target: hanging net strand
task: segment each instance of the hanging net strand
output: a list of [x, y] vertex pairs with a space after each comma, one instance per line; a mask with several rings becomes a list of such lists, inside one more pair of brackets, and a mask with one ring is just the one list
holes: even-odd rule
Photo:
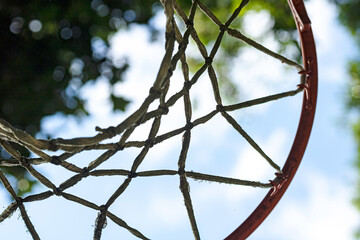
[[[223, 24], [200, 0], [193, 0], [189, 13], [185, 13], [176, 0], [160, 0], [163, 5], [166, 18], [165, 35], [165, 52], [156, 77], [148, 95], [138, 109], [116, 126], [105, 128], [96, 127], [98, 134], [92, 137], [84, 137], [69, 139], [38, 140], [25, 132], [14, 127], [6, 121], [0, 118], [0, 145], [12, 157], [0, 160], [0, 167], [22, 166], [39, 182], [49, 190], [40, 193], [32, 194], [24, 198], [18, 197], [6, 176], [0, 168], [0, 179], [6, 190], [14, 200], [0, 215], [0, 223], [8, 218], [18, 209], [25, 224], [33, 239], [41, 239], [26, 212], [25, 205], [32, 202], [43, 201], [55, 195], [97, 211], [98, 215], [95, 221], [94, 239], [101, 239], [102, 232], [109, 220], [141, 239], [150, 239], [138, 229], [128, 224], [109, 210], [116, 201], [131, 185], [133, 178], [146, 178], [160, 176], [179, 176], [179, 188], [182, 195], [192, 231], [195, 239], [200, 239], [200, 232], [196, 219], [196, 210], [193, 206], [188, 179], [268, 189], [274, 187], [274, 184], [215, 175], [187, 170], [188, 152], [191, 144], [192, 130], [200, 125], [205, 124], [218, 115], [222, 116], [224, 124], [229, 124], [277, 173], [281, 173], [281, 167], [276, 163], [229, 113], [243, 109], [277, 100], [294, 96], [304, 90], [305, 73], [304, 68], [295, 62], [279, 54], [272, 51], [259, 43], [247, 37], [238, 30], [230, 26], [250, 0], [243, 0]], [[223, 105], [217, 74], [213, 66], [213, 62], [225, 34], [227, 34], [237, 41], [241, 41], [255, 49], [301, 72], [300, 84], [292, 90], [229, 105]], [[121, 176], [125, 178], [103, 205], [99, 205], [78, 196], [66, 192], [66, 190], [74, 186], [87, 177], [103, 177], [106, 176]], [[182, 135], [182, 141], [177, 163], [177, 170], [164, 169], [145, 171], [138, 171], [139, 167], [143, 162], [152, 147], [178, 135]], [[205, 115], [194, 119], [192, 113], [191, 88], [207, 71], [215, 102], [213, 109]], [[195, 15], [200, 11], [219, 27], [219, 32], [209, 53], [194, 26]], [[185, 122], [183, 126], [161, 134], [159, 132], [163, 116], [167, 114], [179, 99], [183, 101]], [[120, 151], [124, 151], [130, 148], [139, 148], [140, 152], [135, 158], [130, 169], [96, 169]], [[33, 167], [47, 163], [53, 164], [75, 174], [57, 186]], [[190, 77], [189, 68], [186, 51], [191, 38], [194, 42], [204, 61], [202, 66]], [[104, 152], [85, 167], [80, 167], [68, 161], [73, 157], [82, 152], [91, 150], [104, 150]], [[183, 87], [172, 96], [168, 96], [172, 76], [177, 66], [181, 65], [181, 70], [184, 80]], [[135, 129], [148, 122], [152, 124], [145, 140], [129, 140]], [[10, 143], [15, 143], [27, 149], [37, 157], [26, 158]], [[175, 14], [185, 24], [186, 28], [182, 34], [175, 18]], [[158, 100], [158, 108], [154, 110], [149, 110], [149, 106]], [[116, 136], [120, 137], [118, 141], [103, 143], [103, 141], [111, 139]], [[50, 156], [48, 152], [56, 152], [62, 150], [62, 154]], [[178, 43], [178, 50], [174, 49]]]

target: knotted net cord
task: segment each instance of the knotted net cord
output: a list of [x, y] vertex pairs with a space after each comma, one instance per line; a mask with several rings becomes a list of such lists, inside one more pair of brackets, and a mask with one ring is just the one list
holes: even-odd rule
[[[239, 30], [230, 27], [231, 23], [236, 19], [249, 0], [243, 0], [224, 24], [199, 0], [193, 0], [188, 16], [175, 0], [161, 0], [166, 17], [166, 32], [165, 53], [155, 80], [147, 96], [139, 108], [118, 125], [104, 129], [97, 127], [98, 134], [92, 137], [65, 139], [60, 138], [49, 140], [36, 139], [22, 130], [17, 129], [4, 120], [0, 119], [0, 146], [12, 156], [8, 159], [0, 159], [0, 166], [22, 166], [43, 185], [50, 190], [37, 194], [33, 194], [23, 198], [17, 196], [8, 179], [0, 169], [0, 179], [5, 188], [15, 201], [8, 206], [0, 215], [0, 223], [8, 218], [19, 208], [23, 220], [33, 239], [41, 239], [27, 214], [24, 203], [44, 200], [56, 195], [99, 212], [95, 222], [94, 239], [100, 239], [104, 227], [109, 219], [121, 227], [125, 228], [135, 236], [141, 239], [150, 239], [141, 232], [111, 212], [109, 208], [130, 185], [133, 178], [139, 177], [168, 176], [179, 175], [180, 188], [191, 226], [195, 239], [200, 239], [200, 234], [198, 229], [191, 199], [188, 178], [206, 181], [263, 188], [271, 188], [273, 184], [214, 175], [186, 170], [186, 162], [191, 140], [192, 129], [207, 122], [219, 114], [263, 157], [265, 161], [279, 173], [281, 169], [263, 150], [229, 113], [230, 112], [295, 95], [303, 90], [304, 73], [301, 75], [299, 86], [295, 89], [231, 105], [223, 105], [216, 73], [212, 64], [221, 42], [225, 34], [244, 42], [256, 49], [300, 71], [304, 72], [303, 68], [295, 62], [276, 53], [242, 34]], [[103, 205], [99, 205], [80, 197], [65, 192], [65, 190], [72, 187], [88, 176], [123, 176], [127, 177]], [[183, 136], [181, 149], [178, 159], [178, 171], [165, 169], [146, 171], [137, 171], [147, 154], [153, 146], [180, 134]], [[191, 88], [207, 70], [216, 105], [212, 111], [201, 117], [193, 120], [190, 93]], [[219, 27], [219, 33], [209, 54], [194, 27], [195, 13], [200, 10]], [[184, 126], [162, 134], [158, 134], [162, 118], [176, 102], [182, 98], [184, 103], [184, 111], [186, 122]], [[130, 169], [108, 169], [96, 170], [100, 165], [105, 162], [118, 152], [133, 147], [142, 149], [136, 157]], [[72, 177], [57, 186], [32, 166], [45, 163], [51, 163], [74, 173]], [[190, 76], [188, 62], [185, 54], [190, 38], [194, 41], [204, 60], [203, 64], [191, 78]], [[81, 152], [89, 150], [104, 150], [106, 151], [86, 166], [81, 168], [67, 160]], [[171, 96], [167, 97], [173, 73], [180, 61], [184, 82], [182, 89]], [[149, 121], [153, 121], [146, 141], [132, 141], [128, 140], [136, 128]], [[33, 158], [25, 158], [9, 142], [20, 144], [39, 157]], [[176, 13], [186, 26], [186, 30], [182, 34], [175, 18]], [[101, 143], [105, 140], [111, 139], [116, 136], [120, 136], [120, 141], [111, 143]], [[157, 109], [150, 111], [148, 106], [158, 100], [159, 105]], [[46, 152], [62, 150], [61, 154], [51, 156]], [[178, 49], [174, 50], [177, 42]]]

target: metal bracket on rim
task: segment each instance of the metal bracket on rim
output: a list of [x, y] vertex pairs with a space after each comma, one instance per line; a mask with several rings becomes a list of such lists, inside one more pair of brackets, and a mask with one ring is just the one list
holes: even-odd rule
[[311, 98], [309, 90], [310, 88], [312, 71], [312, 65], [314, 62], [310, 56], [306, 61], [305, 70], [300, 71], [299, 74], [301, 74], [304, 79], [301, 84], [298, 85], [298, 87], [303, 89], [305, 94], [305, 100], [306, 98], [305, 105], [306, 109], [311, 110], [312, 110], [313, 106], [311, 102]]
[[270, 180], [270, 184], [273, 185], [272, 192], [270, 193], [270, 197], [274, 196], [282, 187], [288, 179], [289, 175], [282, 172], [277, 172], [279, 173], [275, 173], [276, 177], [274, 180]]

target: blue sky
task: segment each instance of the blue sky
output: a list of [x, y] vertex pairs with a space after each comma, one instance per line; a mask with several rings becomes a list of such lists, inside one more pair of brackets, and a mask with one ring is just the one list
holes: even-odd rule
[[[297, 174], [285, 195], [273, 212], [249, 239], [303, 240], [322, 239], [353, 239], [354, 228], [359, 225], [359, 216], [351, 204], [354, 193], [356, 176], [353, 166], [355, 151], [344, 108], [344, 97], [346, 93], [346, 61], [352, 56], [354, 47], [350, 37], [337, 21], [335, 9], [324, 0], [310, 0], [307, 5], [316, 39], [319, 65], [319, 85], [318, 106], [312, 134], [307, 150]], [[127, 198], [121, 198], [109, 209], [133, 226], [137, 226], [151, 239], [191, 239], [191, 232], [178, 188], [178, 178], [160, 177], [153, 179], [134, 179], [131, 189], [127, 190]], [[258, 154], [241, 139], [218, 115], [206, 125], [193, 130], [192, 146], [189, 153], [188, 169], [229, 176], [266, 181], [273, 178], [273, 174]], [[220, 239], [230, 233], [255, 206], [266, 192], [245, 188], [231, 188], [223, 184], [207, 183], [190, 181], [193, 201], [203, 239]], [[116, 93], [133, 100], [127, 113], [133, 111], [142, 101], [152, 83], [164, 52], [163, 43], [149, 45], [147, 32], [143, 27], [133, 26], [128, 34], [120, 33], [113, 37], [112, 57], [128, 55], [131, 66], [126, 75], [127, 80], [116, 85]], [[271, 157], [281, 163], [287, 155], [298, 120], [300, 96], [283, 102], [270, 104], [232, 114]], [[91, 239], [97, 213], [60, 198], [53, 197], [45, 201], [26, 205], [29, 214], [42, 239], [63, 239], [70, 236], [74, 239]], [[298, 76], [276, 65], [269, 59], [247, 51], [234, 62], [231, 74], [239, 87], [243, 98], [251, 98], [284, 88], [288, 89], [298, 84]], [[111, 106], [107, 100], [109, 86], [105, 80], [81, 89], [83, 95], [88, 98], [88, 107], [93, 115], [80, 123], [71, 118], [53, 117], [43, 121], [43, 127], [48, 131], [65, 138], [93, 135], [95, 125], [104, 127], [118, 123], [125, 118], [127, 114], [111, 113]], [[101, 206], [121, 182], [121, 177], [88, 178], [67, 191], [91, 200]], [[181, 136], [154, 147], [150, 152], [148, 160], [138, 170], [161, 168], [175, 169], [181, 141]], [[214, 103], [208, 83], [204, 77], [192, 89], [192, 95], [196, 97], [196, 109], [194, 119], [213, 109]], [[31, 239], [17, 213], [11, 218], [0, 224], [1, 239]], [[184, 119], [181, 102], [165, 117], [160, 133], [183, 125]], [[128, 152], [120, 153], [100, 168], [128, 168], [137, 151], [132, 149]], [[71, 176], [67, 172], [52, 166], [42, 166], [35, 168], [49, 176], [56, 185]], [[132, 239], [128, 232], [108, 221], [108, 226], [103, 230], [104, 239], [113, 239], [120, 236], [124, 239]], [[100, 153], [87, 152], [74, 161], [85, 165]], [[177, 90], [182, 84], [180, 73], [175, 72], [172, 87]], [[7, 206], [7, 195], [0, 191], [0, 203], [3, 208]], [[146, 127], [135, 133], [133, 139], [144, 139]], [[254, 63], [258, 63], [263, 68], [247, 72], [244, 71]], [[163, 26], [163, 18], [159, 16], [153, 22], [158, 27]], [[271, 37], [263, 43], [276, 49], [276, 45]], [[260, 82], [252, 84], [245, 80], [257, 78]], [[262, 20], [266, 23], [266, 15], [262, 15]], [[249, 34], [257, 35], [249, 28]], [[142, 213], [140, 218], [136, 212]]]

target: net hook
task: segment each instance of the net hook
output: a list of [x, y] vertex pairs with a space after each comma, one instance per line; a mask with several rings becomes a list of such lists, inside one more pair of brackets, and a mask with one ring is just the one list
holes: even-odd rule
[[304, 103], [306, 104], [305, 106], [307, 110], [312, 110], [313, 107], [311, 103], [310, 92], [309, 92], [311, 80], [312, 70], [312, 66], [313, 62], [311, 58], [312, 57], [309, 57], [306, 62], [306, 67], [304, 70], [297, 72], [300, 74], [304, 77], [304, 79], [301, 83], [297, 85], [298, 87], [304, 89], [306, 102]]
[[275, 195], [282, 187], [286, 181], [287, 181], [289, 176], [283, 172], [282, 171], [280, 172], [275, 173], [276, 177], [274, 180], [271, 180], [269, 181], [270, 183], [273, 187], [273, 189], [270, 195], [271, 197]]

